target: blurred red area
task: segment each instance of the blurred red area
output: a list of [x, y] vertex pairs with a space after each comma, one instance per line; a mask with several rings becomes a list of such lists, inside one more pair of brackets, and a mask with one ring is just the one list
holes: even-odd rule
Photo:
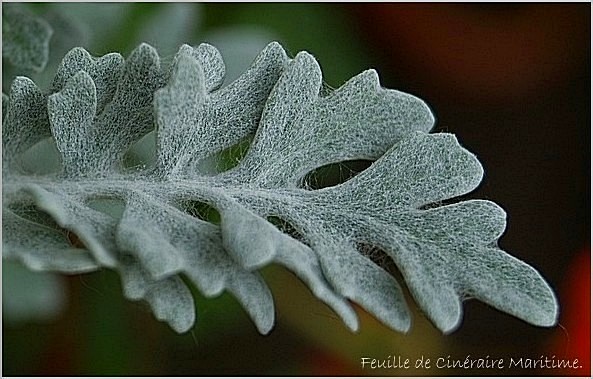
[[568, 359], [578, 358], [582, 367], [577, 370], [565, 370], [563, 374], [583, 376], [591, 376], [591, 255], [590, 248], [585, 248], [572, 261], [567, 271], [566, 280], [559, 296], [562, 305], [560, 323], [565, 328], [558, 331], [551, 342], [558, 357], [564, 357]]
[[311, 350], [308, 356], [309, 358], [305, 360], [304, 364], [308, 369], [309, 372], [305, 375], [316, 376], [357, 376], [362, 375], [362, 371], [351, 360], [347, 360], [342, 357], [325, 350]]

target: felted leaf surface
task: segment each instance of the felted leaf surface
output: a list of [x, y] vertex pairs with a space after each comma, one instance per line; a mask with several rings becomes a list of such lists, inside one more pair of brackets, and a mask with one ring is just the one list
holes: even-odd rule
[[20, 8], [18, 4], [4, 4], [2, 8], [2, 54], [3, 58], [7, 58], [13, 65], [20, 67], [26, 70], [31, 70], [37, 72], [42, 71], [47, 63], [49, 52], [49, 41], [53, 32], [48, 23], [42, 19], [34, 16], [24, 9]]
[[[212, 45], [182, 46], [169, 67], [162, 67], [156, 51], [144, 43], [125, 61], [117, 53], [95, 58], [79, 48], [68, 53], [59, 69], [50, 94], [41, 93], [26, 77], [15, 80], [7, 101], [3, 140], [3, 205], [4, 257], [17, 259], [33, 269], [69, 272], [82, 272], [103, 267], [119, 271], [126, 297], [149, 302], [157, 318], [167, 322], [178, 332], [187, 331], [197, 319], [188, 282], [209, 298], [228, 290], [241, 303], [261, 333], [268, 333], [274, 324], [273, 296], [257, 270], [273, 262], [294, 272], [317, 297], [333, 309], [352, 331], [358, 328], [357, 316], [349, 301], [356, 302], [393, 329], [406, 332], [412, 323], [399, 283], [358, 248], [362, 243], [382, 248], [397, 265], [416, 301], [438, 328], [448, 333], [461, 321], [461, 300], [472, 296], [534, 324], [548, 326], [556, 322], [558, 306], [552, 290], [533, 268], [503, 252], [495, 244], [505, 228], [505, 212], [491, 201], [473, 200], [435, 207], [438, 202], [470, 192], [481, 182], [483, 171], [478, 161], [449, 134], [428, 134], [435, 120], [427, 106], [414, 96], [381, 87], [375, 70], [364, 71], [333, 92], [323, 88], [321, 70], [312, 55], [302, 52], [290, 60], [277, 42], [267, 46], [243, 75], [223, 88], [224, 66], [219, 52]], [[325, 165], [356, 159], [374, 160], [372, 165], [354, 178], [332, 187], [311, 191], [306, 182], [307, 174]], [[45, 140], [50, 136], [61, 163], [59, 172], [29, 173], [24, 162], [28, 150]], [[154, 164], [127, 168], [125, 156], [140, 139], [154, 133]], [[252, 141], [244, 157], [227, 171], [203, 163], [252, 137]], [[217, 222], [199, 215], [204, 206], [219, 216]]]

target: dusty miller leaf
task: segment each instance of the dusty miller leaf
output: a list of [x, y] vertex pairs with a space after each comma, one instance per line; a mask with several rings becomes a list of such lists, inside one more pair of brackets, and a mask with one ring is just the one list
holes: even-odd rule
[[[534, 269], [500, 250], [495, 243], [505, 229], [505, 212], [491, 201], [473, 200], [442, 206], [434, 204], [472, 191], [482, 179], [482, 165], [449, 134], [428, 134], [435, 120], [427, 106], [414, 96], [381, 87], [375, 70], [364, 71], [333, 92], [323, 88], [321, 71], [314, 57], [303, 51], [290, 60], [278, 43], [269, 44], [244, 74], [223, 88], [224, 66], [219, 52], [212, 45], [182, 46], [169, 67], [162, 67], [154, 49], [143, 43], [125, 61], [115, 53], [95, 59], [79, 48], [68, 53], [56, 75], [51, 94], [44, 94], [27, 78], [16, 78], [10, 93], [4, 126], [3, 217], [5, 258], [17, 259], [33, 269], [81, 273], [103, 266], [119, 271], [127, 298], [149, 301], [157, 318], [167, 321], [178, 333], [190, 329], [195, 320], [193, 300], [185, 280], [189, 281], [208, 298], [226, 291], [231, 292], [248, 312], [260, 332], [267, 333], [275, 323], [272, 295], [257, 270], [270, 263], [282, 265], [300, 277], [317, 297], [329, 305], [352, 331], [358, 328], [357, 315], [347, 300], [355, 301], [393, 329], [406, 332], [412, 323], [399, 283], [358, 249], [362, 243], [382, 248], [398, 266], [414, 298], [438, 328], [448, 333], [461, 322], [461, 301], [470, 295], [536, 325], [549, 326], [556, 322], [558, 308], [553, 292]], [[304, 179], [309, 173], [325, 165], [356, 159], [375, 160], [369, 168], [341, 185], [311, 191]], [[31, 175], [22, 161], [28, 150], [51, 135], [61, 162], [60, 171]], [[150, 133], [155, 133], [154, 164], [146, 167], [126, 167], [125, 156], [138, 140]], [[203, 162], [252, 137], [247, 154], [232, 169], [217, 171]], [[208, 207], [219, 215], [219, 225], [197, 216], [200, 207]], [[295, 229], [290, 233], [270, 221], [279, 220]], [[73, 246], [71, 233], [80, 241]]]
[[51, 28], [47, 22], [40, 18], [36, 17], [20, 7], [16, 4], [4, 4], [2, 8], [2, 54], [3, 58], [7, 58], [12, 64], [27, 70], [38, 72], [42, 71], [47, 63], [49, 52], [49, 41], [53, 32]]

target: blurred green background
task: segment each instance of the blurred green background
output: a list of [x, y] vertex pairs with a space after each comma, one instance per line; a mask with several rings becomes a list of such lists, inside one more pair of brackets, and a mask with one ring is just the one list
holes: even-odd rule
[[[464, 320], [458, 331], [444, 336], [426, 320], [409, 298], [415, 317], [412, 331], [407, 336], [388, 330], [359, 308], [361, 331], [353, 334], [291, 274], [274, 266], [262, 270], [276, 299], [276, 326], [268, 336], [260, 336], [244, 311], [230, 295], [205, 300], [197, 292], [197, 323], [191, 332], [178, 336], [168, 326], [157, 321], [144, 305], [124, 300], [117, 275], [110, 271], [61, 278], [43, 277], [44, 288], [56, 287], [65, 295], [54, 301], [64, 302], [63, 310], [46, 313], [47, 318], [3, 313], [3, 375], [150, 375], [404, 375], [408, 376], [463, 375], [590, 375], [590, 4], [475, 4], [205, 3], [39, 3], [25, 6], [48, 21], [54, 29], [50, 49], [50, 63], [42, 74], [27, 73], [46, 89], [61, 57], [74, 46], [83, 46], [96, 56], [116, 50], [126, 57], [139, 42], [147, 41], [157, 48], [165, 60], [171, 59], [180, 43], [210, 42], [220, 49], [228, 66], [229, 81], [247, 67], [259, 51], [271, 40], [279, 40], [291, 55], [306, 49], [319, 60], [328, 86], [338, 87], [351, 77], [370, 67], [378, 70], [383, 86], [409, 92], [425, 100], [433, 109], [438, 121], [435, 130], [455, 133], [463, 145], [478, 156], [487, 173], [481, 186], [468, 197], [494, 200], [508, 211], [508, 229], [500, 241], [501, 248], [536, 267], [555, 289], [561, 305], [561, 326], [549, 329], [532, 326], [474, 300], [464, 303]], [[407, 370], [362, 370], [361, 357], [381, 358], [400, 355], [415, 360], [419, 357], [464, 359], [469, 353], [472, 357], [515, 358], [561, 357], [581, 360], [582, 370], [463, 370], [455, 369]], [[35, 289], [26, 283], [19, 288], [6, 286], [7, 274], [3, 276], [3, 306], [7, 298], [26, 300]], [[3, 91], [18, 72], [3, 64]]]

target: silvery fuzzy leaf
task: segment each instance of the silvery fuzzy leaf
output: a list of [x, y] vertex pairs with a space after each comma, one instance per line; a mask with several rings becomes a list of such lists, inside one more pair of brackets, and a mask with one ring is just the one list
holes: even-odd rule
[[[117, 54], [94, 59], [78, 48], [67, 55], [54, 82], [56, 92], [47, 99], [48, 118], [38, 109], [46, 107], [32, 84], [24, 81], [10, 95], [4, 148], [16, 156], [50, 131], [62, 164], [59, 172], [30, 176], [16, 159], [3, 174], [4, 211], [12, 221], [3, 228], [14, 236], [6, 241], [7, 257], [24, 261], [38, 245], [40, 229], [52, 226], [27, 218], [27, 227], [14, 227], [33, 205], [56, 224], [53, 231], [72, 233], [95, 265], [119, 271], [126, 297], [149, 302], [157, 318], [167, 321], [178, 333], [190, 329], [196, 318], [189, 282], [208, 298], [229, 290], [241, 303], [262, 334], [270, 331], [274, 323], [274, 299], [257, 270], [273, 262], [292, 271], [310, 288], [312, 293], [335, 311], [351, 331], [358, 328], [357, 316], [349, 301], [356, 302], [394, 330], [408, 331], [412, 322], [399, 282], [363, 252], [362, 245], [379, 247], [395, 262], [417, 303], [440, 330], [450, 333], [461, 321], [462, 299], [472, 296], [538, 326], [554, 325], [559, 307], [551, 289], [536, 270], [499, 249], [496, 242], [506, 227], [504, 210], [490, 201], [472, 200], [439, 206], [442, 201], [472, 192], [483, 178], [481, 163], [450, 134], [428, 134], [435, 120], [426, 103], [411, 95], [381, 87], [375, 70], [364, 71], [334, 91], [324, 88], [320, 67], [311, 55], [303, 51], [290, 60], [278, 43], [269, 44], [242, 76], [223, 88], [224, 66], [220, 53], [211, 45], [182, 46], [169, 67], [162, 67], [156, 51], [144, 43], [124, 62]], [[319, 190], [307, 187], [306, 176], [326, 165], [361, 159], [374, 161], [370, 167], [346, 182]], [[131, 169], [124, 158], [139, 140], [153, 135], [153, 163]], [[220, 169], [203, 163], [252, 138], [245, 155], [231, 169]], [[62, 256], [45, 263], [47, 269], [60, 271]]]

